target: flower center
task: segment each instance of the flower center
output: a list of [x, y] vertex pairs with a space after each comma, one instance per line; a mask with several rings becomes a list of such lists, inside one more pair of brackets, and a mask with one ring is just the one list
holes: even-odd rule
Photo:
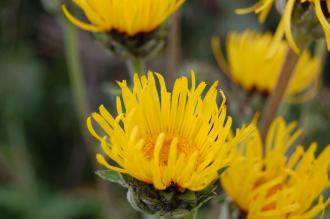
[[[177, 157], [182, 153], [184, 154], [186, 159], [190, 157], [192, 154], [194, 150], [194, 146], [187, 140], [187, 138], [176, 136], [172, 134], [166, 134], [160, 153], [160, 163], [164, 165], [164, 166], [167, 165], [168, 155], [169, 157], [170, 148], [171, 144], [175, 137], [178, 138], [177, 151]], [[146, 143], [143, 149], [144, 155], [146, 159], [150, 160], [153, 158], [153, 154], [155, 146], [156, 145], [158, 136], [151, 136], [147, 138]]]

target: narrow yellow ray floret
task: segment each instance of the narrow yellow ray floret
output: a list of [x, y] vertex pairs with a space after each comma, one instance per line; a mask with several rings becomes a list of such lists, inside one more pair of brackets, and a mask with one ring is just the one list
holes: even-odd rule
[[[218, 93], [216, 81], [207, 91], [205, 89], [207, 85], [203, 82], [196, 84], [194, 72], [191, 76], [191, 88], [186, 77], [182, 77], [176, 80], [172, 92], [167, 90], [163, 76], [149, 72], [147, 76], [139, 77], [135, 74], [133, 89], [129, 88], [126, 81], [118, 82], [123, 94], [117, 98], [117, 116], [111, 115], [102, 105], [99, 109], [99, 113], [93, 113], [87, 121], [88, 128], [91, 134], [101, 142], [102, 147], [108, 158], [117, 164], [109, 164], [103, 155], [97, 154], [97, 161], [109, 169], [130, 175], [139, 180], [149, 184], [153, 184], [156, 189], [163, 190], [172, 185], [182, 189], [189, 189], [193, 191], [200, 191], [217, 179], [219, 170], [227, 166], [231, 159], [232, 149], [244, 139], [253, 129], [253, 125], [236, 131], [236, 137], [228, 139], [232, 124], [232, 118], [227, 115], [224, 95], [221, 90], [222, 102], [221, 106], [217, 104]], [[92, 120], [96, 121], [105, 134], [98, 134], [93, 127]]]
[[[271, 92], [275, 87], [277, 80], [280, 75], [282, 67], [284, 64], [289, 45], [283, 41], [280, 42], [276, 51], [272, 56], [267, 55], [272, 48], [273, 35], [269, 33], [264, 34], [252, 31], [253, 30], [247, 30], [241, 33], [230, 33], [227, 39], [226, 48], [228, 61], [225, 60], [224, 56], [221, 52], [220, 43], [218, 39], [214, 38], [212, 42], [215, 56], [219, 65], [227, 74], [232, 80], [248, 91], [255, 89], [260, 92]], [[316, 89], [319, 76], [321, 72], [321, 57], [317, 54], [314, 58], [307, 50], [301, 54], [298, 62], [294, 70], [293, 76], [286, 92], [286, 96], [292, 99], [298, 95], [310, 98], [316, 94], [317, 89]], [[307, 98], [299, 98], [303, 99]]]
[[[313, 5], [316, 16], [319, 21], [322, 28], [324, 32], [326, 41], [327, 42], [328, 50], [330, 50], [330, 25], [325, 14], [330, 13], [330, 0], [287, 0], [285, 4], [281, 20], [279, 25], [277, 31], [275, 42], [279, 43], [281, 39], [285, 35], [291, 47], [296, 53], [300, 53], [300, 49], [295, 41], [292, 33], [291, 22], [294, 6], [296, 4], [311, 4]], [[253, 12], [259, 14], [259, 21], [264, 22], [270, 10], [274, 4], [275, 0], [255, 0], [259, 2], [254, 5], [248, 8], [242, 9], [238, 9], [235, 11], [239, 14], [243, 14]]]
[[73, 0], [76, 5], [83, 10], [90, 23], [83, 22], [73, 16], [63, 4], [63, 10], [67, 18], [74, 24], [79, 27], [88, 31], [99, 32], [109, 32], [113, 30], [133, 36], [139, 33], [147, 33], [152, 31], [158, 27], [173, 13], [183, 4], [184, 0], [139, 0], [135, 1], [129, 0]]
[[[325, 201], [321, 194], [324, 190], [329, 189], [330, 182], [328, 174], [330, 163], [330, 145], [317, 157], [315, 157], [316, 143], [311, 144], [305, 152], [303, 146], [298, 146], [294, 151], [292, 145], [300, 134], [300, 130], [296, 130], [296, 123], [286, 124], [282, 118], [277, 118], [273, 123], [268, 133], [265, 144], [263, 144], [259, 133], [258, 133], [242, 143], [238, 149], [236, 159], [221, 177], [221, 182], [225, 191], [246, 215], [248, 219], [311, 219], [322, 213], [330, 200]], [[265, 152], [263, 155], [263, 146]]]

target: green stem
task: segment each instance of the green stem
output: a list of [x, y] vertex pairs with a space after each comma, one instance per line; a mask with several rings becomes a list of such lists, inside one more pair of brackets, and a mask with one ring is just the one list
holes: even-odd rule
[[94, 148], [91, 142], [91, 139], [85, 127], [86, 121], [85, 123], [87, 117], [90, 112], [87, 95], [85, 82], [83, 73], [81, 67], [81, 63], [79, 53], [77, 37], [77, 32], [74, 26], [65, 20], [62, 20], [64, 31], [64, 36], [66, 52], [66, 58], [71, 87], [75, 103], [76, 112], [78, 116], [81, 132], [83, 136], [90, 157], [93, 161], [95, 156], [94, 153]]
[[132, 83], [134, 76], [135, 72], [136, 73], [140, 76], [144, 74], [146, 70], [145, 60], [143, 58], [137, 57], [133, 57], [133, 56], [127, 59], [127, 66], [128, 68], [131, 81]]
[[197, 217], [198, 209], [196, 209], [192, 210], [187, 216], [181, 217], [184, 219], [197, 219]]
[[66, 49], [66, 59], [68, 68], [68, 72], [70, 77], [70, 81], [75, 102], [76, 110], [78, 114], [80, 119], [84, 121], [86, 117], [89, 112], [89, 108], [87, 100], [86, 89], [81, 67], [78, 50], [77, 33], [75, 27], [71, 24], [64, 20], [64, 33]]
[[192, 212], [192, 217], [190, 218], [194, 219], [197, 219], [198, 209], [194, 209]]
[[[97, 165], [95, 161], [95, 149], [92, 144], [90, 135], [88, 134], [85, 126], [85, 122], [87, 117], [90, 112], [87, 96], [86, 88], [83, 73], [81, 68], [81, 64], [79, 56], [78, 44], [77, 39], [77, 32], [74, 26], [66, 21], [67, 20], [62, 20], [62, 25], [64, 29], [64, 35], [66, 51], [66, 57], [71, 86], [75, 102], [76, 111], [79, 119], [81, 131], [87, 148], [88, 154], [90, 158], [93, 163], [93, 167], [97, 169]], [[113, 195], [111, 191], [108, 187], [105, 181], [101, 180], [97, 180], [97, 185], [98, 189], [106, 210], [106, 217], [115, 217], [115, 213], [116, 213], [113, 209], [108, 207], [115, 201], [112, 199]]]

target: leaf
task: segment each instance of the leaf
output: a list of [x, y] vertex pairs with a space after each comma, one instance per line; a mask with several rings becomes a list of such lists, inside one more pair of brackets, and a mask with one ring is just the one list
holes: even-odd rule
[[214, 195], [216, 190], [217, 186], [213, 184], [210, 185], [203, 190], [198, 192], [197, 194], [198, 198], [200, 198], [204, 196]]
[[185, 190], [187, 191], [177, 196], [177, 198], [185, 202], [192, 203], [194, 206], [197, 201], [197, 197], [195, 193], [195, 192], [187, 190]]
[[142, 212], [146, 214], [154, 214], [154, 212], [150, 209], [146, 205], [141, 202], [132, 188], [129, 188], [127, 194], [127, 199], [128, 201], [132, 207], [134, 209], [140, 212]]
[[132, 187], [136, 186], [136, 185], [138, 181], [129, 175], [127, 174], [121, 174], [119, 175], [123, 178], [122, 179], [125, 183], [125, 187], [134, 186]]
[[217, 195], [211, 195], [209, 196], [204, 198], [200, 200], [199, 199], [198, 205], [193, 209], [198, 209], [199, 208], [207, 202], [216, 196]]
[[122, 175], [119, 173], [115, 171], [109, 170], [100, 170], [95, 172], [98, 176], [108, 181], [119, 184], [122, 186], [127, 187], [127, 184], [124, 179]]
[[203, 190], [197, 193], [198, 201], [198, 203], [196, 207], [197, 208], [201, 207], [202, 205], [208, 201], [216, 196], [216, 192], [215, 191], [217, 187], [216, 185], [211, 185], [209, 186]]

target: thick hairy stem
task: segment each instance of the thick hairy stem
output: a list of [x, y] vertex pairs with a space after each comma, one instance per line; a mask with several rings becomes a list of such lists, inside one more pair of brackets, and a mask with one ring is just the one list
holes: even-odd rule
[[[78, 49], [77, 34], [76, 29], [72, 25], [65, 21], [63, 21], [64, 33], [66, 53], [66, 58], [69, 76], [74, 99], [75, 102], [76, 112], [78, 115], [81, 127], [85, 138], [86, 138], [85, 127], [85, 121], [89, 112], [90, 112], [87, 97], [86, 87], [85, 85], [84, 76], [82, 72]], [[90, 147], [89, 150], [94, 151]], [[86, 139], [88, 143], [88, 139]]]
[[276, 116], [278, 110], [286, 93], [286, 91], [293, 74], [293, 71], [298, 61], [298, 57], [294, 52], [293, 50], [289, 49], [288, 53], [287, 53], [285, 62], [282, 68], [281, 73], [278, 79], [274, 89], [268, 98], [263, 112], [262, 114], [261, 123], [261, 131], [263, 139], [265, 139], [267, 133], [270, 126], [270, 125]]

